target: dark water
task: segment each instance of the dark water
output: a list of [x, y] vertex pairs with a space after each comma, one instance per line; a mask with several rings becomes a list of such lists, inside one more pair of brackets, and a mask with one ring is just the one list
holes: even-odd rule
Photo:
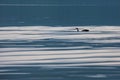
[[[109, 67], [100, 67], [102, 68], [91, 66], [93, 67], [87, 67], [71, 68], [63, 68], [59, 69], [61, 68], [51, 69], [47, 68], [33, 67], [9, 67], [7, 68], [8, 67], [1, 68], [0, 69], [5, 69], [8, 68], [6, 69], [10, 70], [8, 69], [13, 70], [15, 71], [7, 71], [8, 74], [3, 74], [7, 72], [5, 72], [1, 74], [0, 73], [1, 77], [1, 80], [119, 80], [120, 78], [120, 73], [119, 75], [120, 71], [119, 73], [120, 68], [119, 67], [115, 68]], [[9, 74], [10, 73], [12, 74]]]
[[61, 26], [79, 25], [120, 25], [120, 1], [118, 0], [9, 0], [1, 0], [0, 3], [0, 24], [1, 26], [5, 26], [20, 25], [18, 26], [25, 25], [43, 25], [54, 26], [58, 26], [63, 25]]

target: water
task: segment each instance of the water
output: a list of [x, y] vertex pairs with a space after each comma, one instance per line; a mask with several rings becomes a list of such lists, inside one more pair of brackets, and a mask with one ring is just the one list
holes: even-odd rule
[[63, 27], [37, 26], [24, 26], [22, 27], [1, 27], [0, 30], [0, 76], [1, 80], [32, 80], [74, 80], [83, 79], [88, 80], [92, 79], [113, 80], [119, 80], [120, 72], [120, 67], [119, 69], [120, 61], [120, 49], [119, 51], [120, 43], [120, 31], [119, 33], [120, 27], [118, 26], [79, 26], [81, 29], [81, 27], [85, 28], [90, 29], [90, 32], [76, 32], [76, 31], [73, 26], [67, 27]]
[[[1, 0], [0, 3], [0, 80], [120, 80], [120, 52], [119, 47], [120, 49], [120, 17], [119, 0], [68, 0], [13, 0], [7, 1], [9, 0]], [[80, 32], [83, 28], [91, 30], [89, 32]], [[78, 33], [75, 29], [77, 27], [81, 30]]]
[[58, 0], [10, 0], [12, 1], [7, 0], [3, 0], [1, 1], [0, 2], [0, 12], [1, 10], [0, 17], [0, 25], [3, 26], [21, 26], [25, 25], [30, 26], [38, 25], [47, 26], [66, 26], [77, 25], [75, 26], [84, 25], [111, 25], [116, 26], [120, 25], [120, 8], [119, 10], [120, 5], [120, 1], [118, 0], [80, 0], [62, 0], [64, 1]]

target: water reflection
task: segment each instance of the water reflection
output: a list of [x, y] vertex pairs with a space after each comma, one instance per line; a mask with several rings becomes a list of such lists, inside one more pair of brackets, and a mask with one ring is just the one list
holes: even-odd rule
[[0, 30], [0, 79], [5, 80], [57, 80], [71, 80], [86, 79], [84, 80], [97, 79], [114, 80], [118, 78], [119, 78], [120, 70], [119, 66], [120, 64], [120, 49], [119, 51], [120, 43], [120, 38], [119, 33], [120, 27], [116, 27], [104, 26], [105, 30], [104, 30], [102, 26], [100, 27], [85, 27], [91, 29], [90, 32], [75, 32], [72, 27], [56, 27], [38, 26], [40, 27], [35, 26], [31, 27], [1, 27]]

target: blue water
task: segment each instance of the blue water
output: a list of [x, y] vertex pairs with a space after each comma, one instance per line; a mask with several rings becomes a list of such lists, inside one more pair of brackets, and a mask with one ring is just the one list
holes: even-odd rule
[[[120, 35], [119, 37], [120, 31], [120, 0], [0, 0], [0, 80], [119, 80], [120, 78]], [[90, 29], [90, 32], [76, 32], [75, 27], [77, 27], [81, 29], [85, 28]]]
[[25, 25], [35, 25], [54, 26], [58, 26], [62, 25], [63, 26], [80, 25], [120, 25], [120, 1], [118, 0], [61, 0], [24, 0], [10, 0], [12, 1], [6, 0], [1, 0], [0, 3], [0, 25], [3, 26], [11, 26], [20, 25], [18, 26]]

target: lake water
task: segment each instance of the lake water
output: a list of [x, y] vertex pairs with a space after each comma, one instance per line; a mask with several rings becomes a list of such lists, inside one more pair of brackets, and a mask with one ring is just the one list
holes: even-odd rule
[[15, 25], [21, 26], [25, 25], [30, 26], [30, 25], [35, 26], [33, 25], [52, 26], [67, 26], [76, 25], [74, 26], [85, 25], [111, 25], [116, 26], [120, 25], [120, 1], [118, 0], [9, 0], [4, 0], [0, 1], [0, 26], [17, 26]]
[[[118, 26], [79, 26], [61, 27], [39, 26], [24, 26], [22, 27], [1, 27], [0, 30], [0, 76], [1, 80], [54, 80], [80, 80], [78, 79], [93, 80], [99, 79], [106, 80], [119, 80], [120, 76], [120, 49], [119, 51], [120, 45], [120, 27]], [[80, 29], [85, 28], [90, 29], [90, 32], [76, 32], [75, 27], [79, 27]]]
[[[120, 0], [1, 0], [0, 3], [0, 80], [119, 80], [120, 78], [120, 21]], [[83, 28], [91, 30], [88, 32], [81, 32]], [[81, 30], [78, 33], [75, 29], [77, 27]]]

